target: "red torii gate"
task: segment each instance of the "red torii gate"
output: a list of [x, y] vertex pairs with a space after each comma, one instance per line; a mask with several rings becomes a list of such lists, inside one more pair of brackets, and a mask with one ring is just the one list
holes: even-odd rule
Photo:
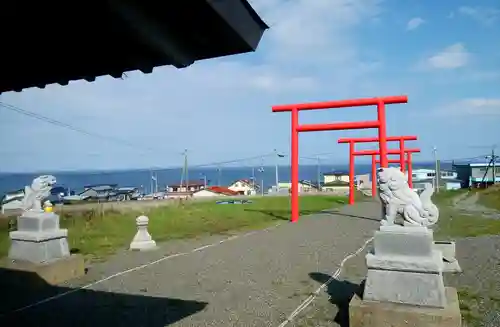
[[[351, 157], [360, 156], [366, 156], [371, 155], [372, 159], [380, 154], [378, 150], [360, 150], [362, 151], [353, 152]], [[354, 181], [348, 183], [350, 187], [349, 202], [350, 205], [354, 204]], [[373, 166], [373, 160], [372, 163], [372, 175], [375, 170], [375, 175], [372, 176], [372, 194], [376, 191], [376, 182], [374, 182], [375, 178], [373, 176], [376, 176], [376, 166], [377, 165]], [[388, 150], [388, 155], [400, 155], [400, 149], [395, 149], [393, 150]], [[409, 153], [420, 152], [420, 149], [405, 149], [405, 153]], [[400, 160], [387, 160], [388, 163], [393, 162], [400, 163]], [[404, 153], [403, 157], [404, 160]], [[352, 188], [352, 193], [351, 191]]]
[[[353, 154], [355, 151], [354, 145], [357, 143], [365, 143], [378, 142], [380, 138], [374, 137], [362, 137], [358, 138], [340, 138], [337, 143], [349, 143], [349, 204], [351, 205], [355, 203], [354, 196], [354, 173], [355, 171], [354, 156]], [[399, 153], [390, 153], [393, 154], [400, 154], [399, 162], [401, 167], [401, 171], [404, 172], [405, 158], [405, 149], [404, 145], [405, 141], [417, 140], [417, 136], [390, 136], [386, 138], [387, 142], [399, 141]], [[377, 189], [373, 187], [373, 176], [372, 178], [372, 194]], [[373, 172], [373, 166], [372, 168], [372, 174]]]
[[[407, 96], [392, 96], [390, 97], [367, 98], [321, 102], [283, 105], [272, 106], [272, 112], [291, 112], [291, 213], [291, 222], [298, 222], [299, 214], [298, 183], [298, 165], [299, 155], [298, 151], [299, 141], [299, 132], [306, 132], [344, 130], [378, 128], [378, 138], [380, 153], [381, 167], [387, 167], [387, 151], [385, 107], [386, 104], [392, 104], [407, 103], [408, 99]], [[298, 112], [304, 110], [311, 110], [354, 107], [367, 106], [377, 105], [377, 120], [372, 121], [346, 122], [323, 124], [311, 124], [299, 125]]]
[[[352, 156], [363, 156], [372, 155], [372, 197], [375, 197], [377, 187], [376, 178], [376, 164], [381, 162], [375, 158], [379, 154], [379, 150], [361, 150], [363, 151], [354, 152]], [[411, 189], [413, 187], [412, 180], [412, 153], [419, 153], [421, 150], [417, 148], [409, 148], [404, 150], [407, 156], [407, 160], [404, 160], [405, 156], [403, 153], [403, 166], [399, 167], [401, 171], [404, 172], [405, 161], [408, 165], [408, 183]], [[401, 163], [401, 158], [399, 159], [389, 159], [387, 163]], [[401, 155], [399, 150], [389, 150], [389, 154], [397, 154]], [[353, 203], [348, 204], [354, 204], [354, 196], [353, 199]]]

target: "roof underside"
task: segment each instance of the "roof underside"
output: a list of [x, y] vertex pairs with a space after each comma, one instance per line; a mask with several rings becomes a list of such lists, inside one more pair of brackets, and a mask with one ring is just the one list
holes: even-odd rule
[[267, 26], [245, 0], [177, 0], [163, 1], [141, 0], [91, 0], [78, 2], [70, 1], [34, 1], [18, 0], [5, 2], [0, 13], [0, 27], [2, 31], [2, 58], [0, 62], [0, 92], [17, 91], [31, 87], [42, 87], [53, 83], [66, 84], [70, 81], [82, 79], [93, 81], [97, 76], [110, 75], [118, 79], [125, 72], [135, 70], [149, 73], [157, 66], [172, 65], [178, 68], [186, 67], [199, 60], [255, 51]]

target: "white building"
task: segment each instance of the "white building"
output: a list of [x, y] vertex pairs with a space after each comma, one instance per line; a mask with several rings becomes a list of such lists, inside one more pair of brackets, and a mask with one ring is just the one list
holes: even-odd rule
[[230, 185], [228, 187], [229, 190], [234, 191], [240, 194], [241, 195], [256, 195], [260, 189], [258, 185], [247, 179], [241, 179], [234, 182]]
[[[417, 169], [412, 172], [413, 189], [417, 191], [421, 191], [425, 188], [426, 184], [433, 185], [435, 184], [435, 180], [436, 174], [435, 170], [431, 169]], [[442, 170], [440, 172], [439, 184], [439, 188], [446, 190], [454, 190], [462, 188], [462, 181], [457, 179], [458, 175], [456, 171]], [[408, 173], [406, 171], [404, 176], [408, 177]]]
[[[430, 179], [435, 178], [436, 174], [434, 169], [417, 169], [412, 171], [412, 180], [414, 181]], [[441, 174], [440, 179], [448, 179], [452, 180], [453, 179], [457, 179], [458, 175], [457, 172], [453, 171], [445, 170], [441, 170]], [[408, 177], [408, 172], [406, 171], [404, 176]]]

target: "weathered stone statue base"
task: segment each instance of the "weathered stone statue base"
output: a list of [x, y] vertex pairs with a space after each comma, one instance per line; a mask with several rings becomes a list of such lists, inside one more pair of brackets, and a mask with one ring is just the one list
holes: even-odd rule
[[[48, 278], [47, 282], [55, 281], [60, 282], [64, 276], [71, 278], [84, 275], [83, 258], [80, 256], [71, 256], [67, 240], [68, 230], [59, 228], [59, 216], [54, 213], [49, 213], [41, 211], [25, 211], [17, 220], [17, 231], [10, 232], [11, 244], [8, 257], [10, 258], [9, 268], [14, 269], [33, 271], [53, 271], [48, 275], [57, 276]], [[56, 270], [60, 268], [66, 271], [60, 272]]]
[[9, 252], [9, 258], [15, 260], [26, 261], [34, 263], [40, 263], [47, 262], [66, 257], [70, 255], [67, 239], [67, 229], [59, 229], [59, 216], [53, 213], [30, 211], [25, 211], [17, 220], [17, 231], [10, 232], [11, 244]]
[[366, 259], [368, 271], [362, 300], [355, 298], [350, 302], [350, 326], [355, 327], [369, 327], [410, 326], [414, 327], [443, 326], [460, 326], [461, 319], [456, 290], [452, 289], [445, 289], [442, 275], [444, 267], [442, 251], [434, 244], [433, 231], [425, 227], [389, 225], [380, 227], [380, 230], [375, 232], [373, 253], [367, 254]]
[[352, 299], [349, 306], [349, 322], [351, 327], [400, 327], [404, 326], [411, 327], [461, 327], [461, 317], [457, 292], [456, 289], [447, 287], [445, 290], [446, 303], [444, 308], [437, 308], [414, 306], [385, 302], [365, 301], [361, 299], [356, 295]]
[[441, 252], [434, 249], [433, 232], [425, 227], [405, 227], [394, 225], [390, 226], [381, 226], [379, 231], [375, 231], [374, 246], [374, 253], [367, 254], [366, 259], [368, 270], [363, 299], [369, 301], [378, 301], [443, 308], [446, 304], [446, 300], [442, 273], [444, 265]]

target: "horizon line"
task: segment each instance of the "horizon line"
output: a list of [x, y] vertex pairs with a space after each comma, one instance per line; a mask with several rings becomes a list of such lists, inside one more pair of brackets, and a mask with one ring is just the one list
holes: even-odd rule
[[[173, 170], [182, 170], [183, 166], [175, 166], [171, 167], [151, 167], [147, 168], [141, 167], [134, 168], [100, 169], [93, 169], [87, 170], [83, 169], [67, 170], [50, 169], [31, 171], [6, 171], [0, 172], [0, 175], [40, 174], [55, 173], [71, 174], [72, 173], [103, 173], [114, 172], [137, 171], [150, 171]], [[191, 169], [188, 165], [188, 170], [192, 169], [196, 170], [204, 169], [211, 170], [219, 168], [215, 166], [208, 166], [204, 167], [200, 165], [194, 165]], [[246, 168], [258, 167], [260, 165], [247, 166], [249, 165], [242, 165], [240, 166], [228, 166], [220, 168], [223, 169], [236, 169], [245, 167]], [[423, 160], [421, 161], [413, 161], [413, 165], [417, 164], [434, 164], [433, 160], [427, 161]], [[348, 166], [349, 162], [343, 163], [322, 163], [321, 166], [332, 165]], [[309, 164], [299, 164], [299, 166], [308, 166], [317, 167], [317, 164], [307, 163]], [[371, 161], [358, 162], [357, 164], [367, 165], [371, 165]], [[287, 165], [278, 165], [278, 167], [291, 167], [288, 163]], [[275, 165], [264, 165], [261, 167], [275, 167]], [[441, 163], [452, 163], [448, 161], [441, 161]]]

